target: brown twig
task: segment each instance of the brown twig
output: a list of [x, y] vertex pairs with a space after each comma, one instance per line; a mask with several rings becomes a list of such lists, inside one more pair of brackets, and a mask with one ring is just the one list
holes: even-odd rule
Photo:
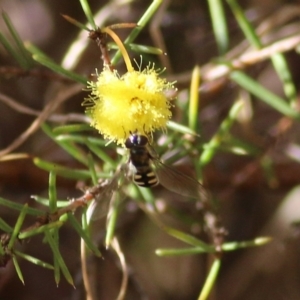
[[[10, 97], [1, 93], [0, 94], [0, 102], [4, 103], [15, 111], [28, 115], [37, 116], [41, 115], [42, 112], [37, 110], [32, 109], [29, 107], [21, 104], [16, 101]], [[81, 114], [74, 113], [70, 113], [68, 114], [53, 114], [48, 116], [47, 120], [51, 121], [52, 122], [58, 123], [77, 122], [90, 123], [90, 120], [88, 116]]]
[[9, 66], [1, 66], [0, 69], [0, 76], [7, 77], [35, 77], [41, 79], [46, 79], [52, 81], [67, 83], [73, 82], [70, 79], [60, 75], [49, 70], [41, 69], [37, 69], [25, 70], [19, 67]]
[[0, 151], [0, 158], [4, 156], [14, 150], [22, 144], [36, 131], [40, 128], [40, 126], [61, 104], [72, 96], [79, 92], [83, 87], [79, 84], [75, 84], [66, 88], [66, 86], [63, 86], [57, 96], [45, 106], [43, 110], [27, 129], [19, 136], [8, 146], [4, 149]]
[[[22, 230], [20, 233], [24, 233], [32, 231], [42, 227], [42, 226], [50, 224], [55, 222], [59, 220], [62, 215], [72, 212], [73, 213], [79, 208], [86, 206], [89, 202], [96, 198], [100, 201], [99, 196], [107, 190], [111, 183], [111, 181], [107, 180], [103, 182], [86, 190], [84, 194], [80, 197], [72, 200], [70, 204], [64, 207], [59, 209], [55, 212], [50, 214], [48, 213], [38, 217], [34, 224], [31, 225]], [[2, 248], [6, 251], [4, 255], [0, 256], [0, 267], [6, 265], [10, 259], [12, 255], [11, 251], [8, 251], [7, 246], [9, 242], [10, 238], [10, 234], [5, 233], [0, 235], [0, 241]]]

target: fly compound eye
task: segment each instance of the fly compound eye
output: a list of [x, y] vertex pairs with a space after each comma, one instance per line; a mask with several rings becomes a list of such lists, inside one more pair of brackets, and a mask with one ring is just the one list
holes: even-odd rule
[[148, 144], [148, 138], [146, 136], [140, 135], [136, 135], [136, 145], [144, 147], [145, 146]]
[[132, 141], [133, 136], [130, 136], [130, 137], [126, 139], [125, 143], [125, 147], [129, 149], [133, 147], [134, 147], [134, 144], [135, 146], [133, 139]]

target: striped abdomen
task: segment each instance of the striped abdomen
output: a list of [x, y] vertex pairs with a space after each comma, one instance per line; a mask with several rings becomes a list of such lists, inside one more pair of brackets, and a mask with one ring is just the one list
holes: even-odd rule
[[134, 147], [130, 149], [130, 159], [132, 164], [135, 168], [135, 172], [133, 176], [133, 179], [136, 184], [142, 187], [150, 187], [154, 186], [158, 184], [158, 179], [156, 175], [153, 171], [150, 165], [150, 157], [148, 151], [145, 147]]

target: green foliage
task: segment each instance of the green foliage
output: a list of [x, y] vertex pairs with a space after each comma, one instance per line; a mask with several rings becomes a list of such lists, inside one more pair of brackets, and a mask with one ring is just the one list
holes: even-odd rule
[[[13, 227], [0, 218], [0, 229], [9, 235], [9, 240], [0, 242], [0, 256], [11, 256], [18, 275], [24, 285], [24, 279], [17, 258], [19, 257], [41, 267], [53, 270], [56, 284], [60, 282], [62, 273], [68, 283], [74, 286], [74, 282], [60, 250], [60, 229], [67, 223], [78, 235], [92, 253], [99, 257], [102, 255], [91, 237], [90, 228], [93, 224], [93, 212], [89, 212], [90, 207], [100, 202], [107, 206], [103, 213], [106, 217], [106, 235], [103, 242], [107, 248], [112, 247], [119, 218], [122, 213], [124, 197], [129, 196], [135, 200], [156, 225], [168, 235], [189, 246], [181, 248], [158, 248], [155, 253], [159, 256], [178, 256], [202, 254], [212, 255], [213, 262], [203, 287], [199, 287], [199, 300], [207, 299], [216, 282], [221, 267], [222, 255], [230, 251], [261, 246], [269, 242], [270, 238], [262, 237], [247, 241], [226, 242], [222, 239], [221, 246], [214, 243], [214, 232], [209, 243], [184, 231], [164, 225], [154, 196], [151, 189], [140, 189], [132, 183], [126, 184], [122, 171], [127, 158], [123, 149], [119, 149], [113, 144], [109, 144], [100, 137], [95, 137], [89, 125], [81, 123], [64, 124], [60, 126], [54, 126], [48, 122], [44, 122], [41, 127], [44, 133], [77, 162], [77, 167], [64, 166], [38, 157], [32, 157], [35, 166], [49, 173], [48, 198], [36, 196], [31, 197], [38, 203], [46, 207], [45, 211], [30, 208], [27, 204], [22, 205], [0, 197], [0, 205], [20, 213]], [[232, 130], [244, 105], [243, 99], [233, 102], [227, 114], [209, 140], [205, 141], [199, 139], [199, 109], [202, 103], [198, 96], [201, 85], [201, 67], [195, 66], [191, 80], [189, 100], [182, 108], [185, 120], [180, 123], [173, 121], [168, 122], [168, 133], [157, 152], [166, 152], [171, 146], [175, 153], [165, 161], [170, 164], [188, 156], [193, 160], [198, 178], [202, 178], [202, 169], [212, 162], [217, 153], [225, 152], [237, 155], [255, 156], [264, 168], [266, 178], [272, 178], [272, 162], [256, 146], [237, 138]], [[224, 10], [225, 2], [208, 0], [213, 30], [221, 61], [216, 66], [226, 67], [228, 78], [244, 90], [276, 111], [282, 116], [296, 121], [300, 121], [300, 113], [295, 109], [296, 97], [296, 89], [284, 55], [280, 52], [269, 57], [282, 83], [286, 99], [279, 97], [241, 70], [237, 70], [226, 56], [230, 42], [226, 17]], [[23, 43], [7, 14], [3, 13], [2, 17], [13, 39], [15, 46], [0, 33], [0, 41], [7, 51], [24, 70], [29, 70], [38, 65], [44, 66], [55, 73], [86, 86], [88, 79], [83, 75], [72, 71], [55, 62], [40, 50], [30, 43]], [[133, 44], [138, 35], [142, 32], [149, 21], [156, 13], [162, 2], [154, 0], [123, 43], [126, 47], [140, 53], [161, 53], [160, 49], [148, 46]], [[42, 235], [53, 254], [53, 262], [50, 264], [15, 249], [17, 240], [26, 240], [36, 235]], [[253, 26], [247, 19], [241, 7], [233, 0], [226, 1], [247, 41], [258, 50], [264, 47]], [[85, 182], [93, 187], [82, 192], [82, 196], [70, 201], [58, 200], [57, 192], [58, 178], [65, 178]], [[90, 26], [88, 27], [66, 16], [66, 18], [82, 29], [91, 28], [98, 31], [93, 14], [87, 1], [81, 0], [80, 3]], [[184, 225], [193, 223], [193, 217], [185, 216], [182, 212], [169, 210], [170, 216], [178, 218]], [[26, 215], [32, 215], [39, 218], [35, 224], [27, 228], [23, 226]], [[114, 66], [122, 56], [117, 50], [111, 61]], [[204, 209], [215, 218], [219, 216], [211, 211], [211, 207], [204, 203]], [[81, 215], [81, 225], [75, 215], [77, 208]], [[222, 226], [213, 225], [207, 230], [218, 229], [223, 230]], [[111, 44], [111, 49], [116, 49], [116, 45]]]

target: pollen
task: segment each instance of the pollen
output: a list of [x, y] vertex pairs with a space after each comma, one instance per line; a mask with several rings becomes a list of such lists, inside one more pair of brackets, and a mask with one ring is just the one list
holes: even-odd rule
[[159, 73], [150, 65], [142, 71], [129, 71], [122, 76], [119, 75], [116, 70], [112, 71], [105, 67], [101, 73], [97, 75], [97, 81], [88, 82], [88, 88], [91, 92], [89, 98], [85, 100], [86, 112], [91, 118], [91, 126], [97, 129], [105, 138], [123, 146], [126, 139], [133, 133], [147, 135], [151, 135], [156, 129], [164, 129], [172, 114], [170, 109], [171, 105], [170, 100], [166, 97], [167, 92], [174, 89], [173, 83], [169, 83], [165, 79], [161, 78]]

